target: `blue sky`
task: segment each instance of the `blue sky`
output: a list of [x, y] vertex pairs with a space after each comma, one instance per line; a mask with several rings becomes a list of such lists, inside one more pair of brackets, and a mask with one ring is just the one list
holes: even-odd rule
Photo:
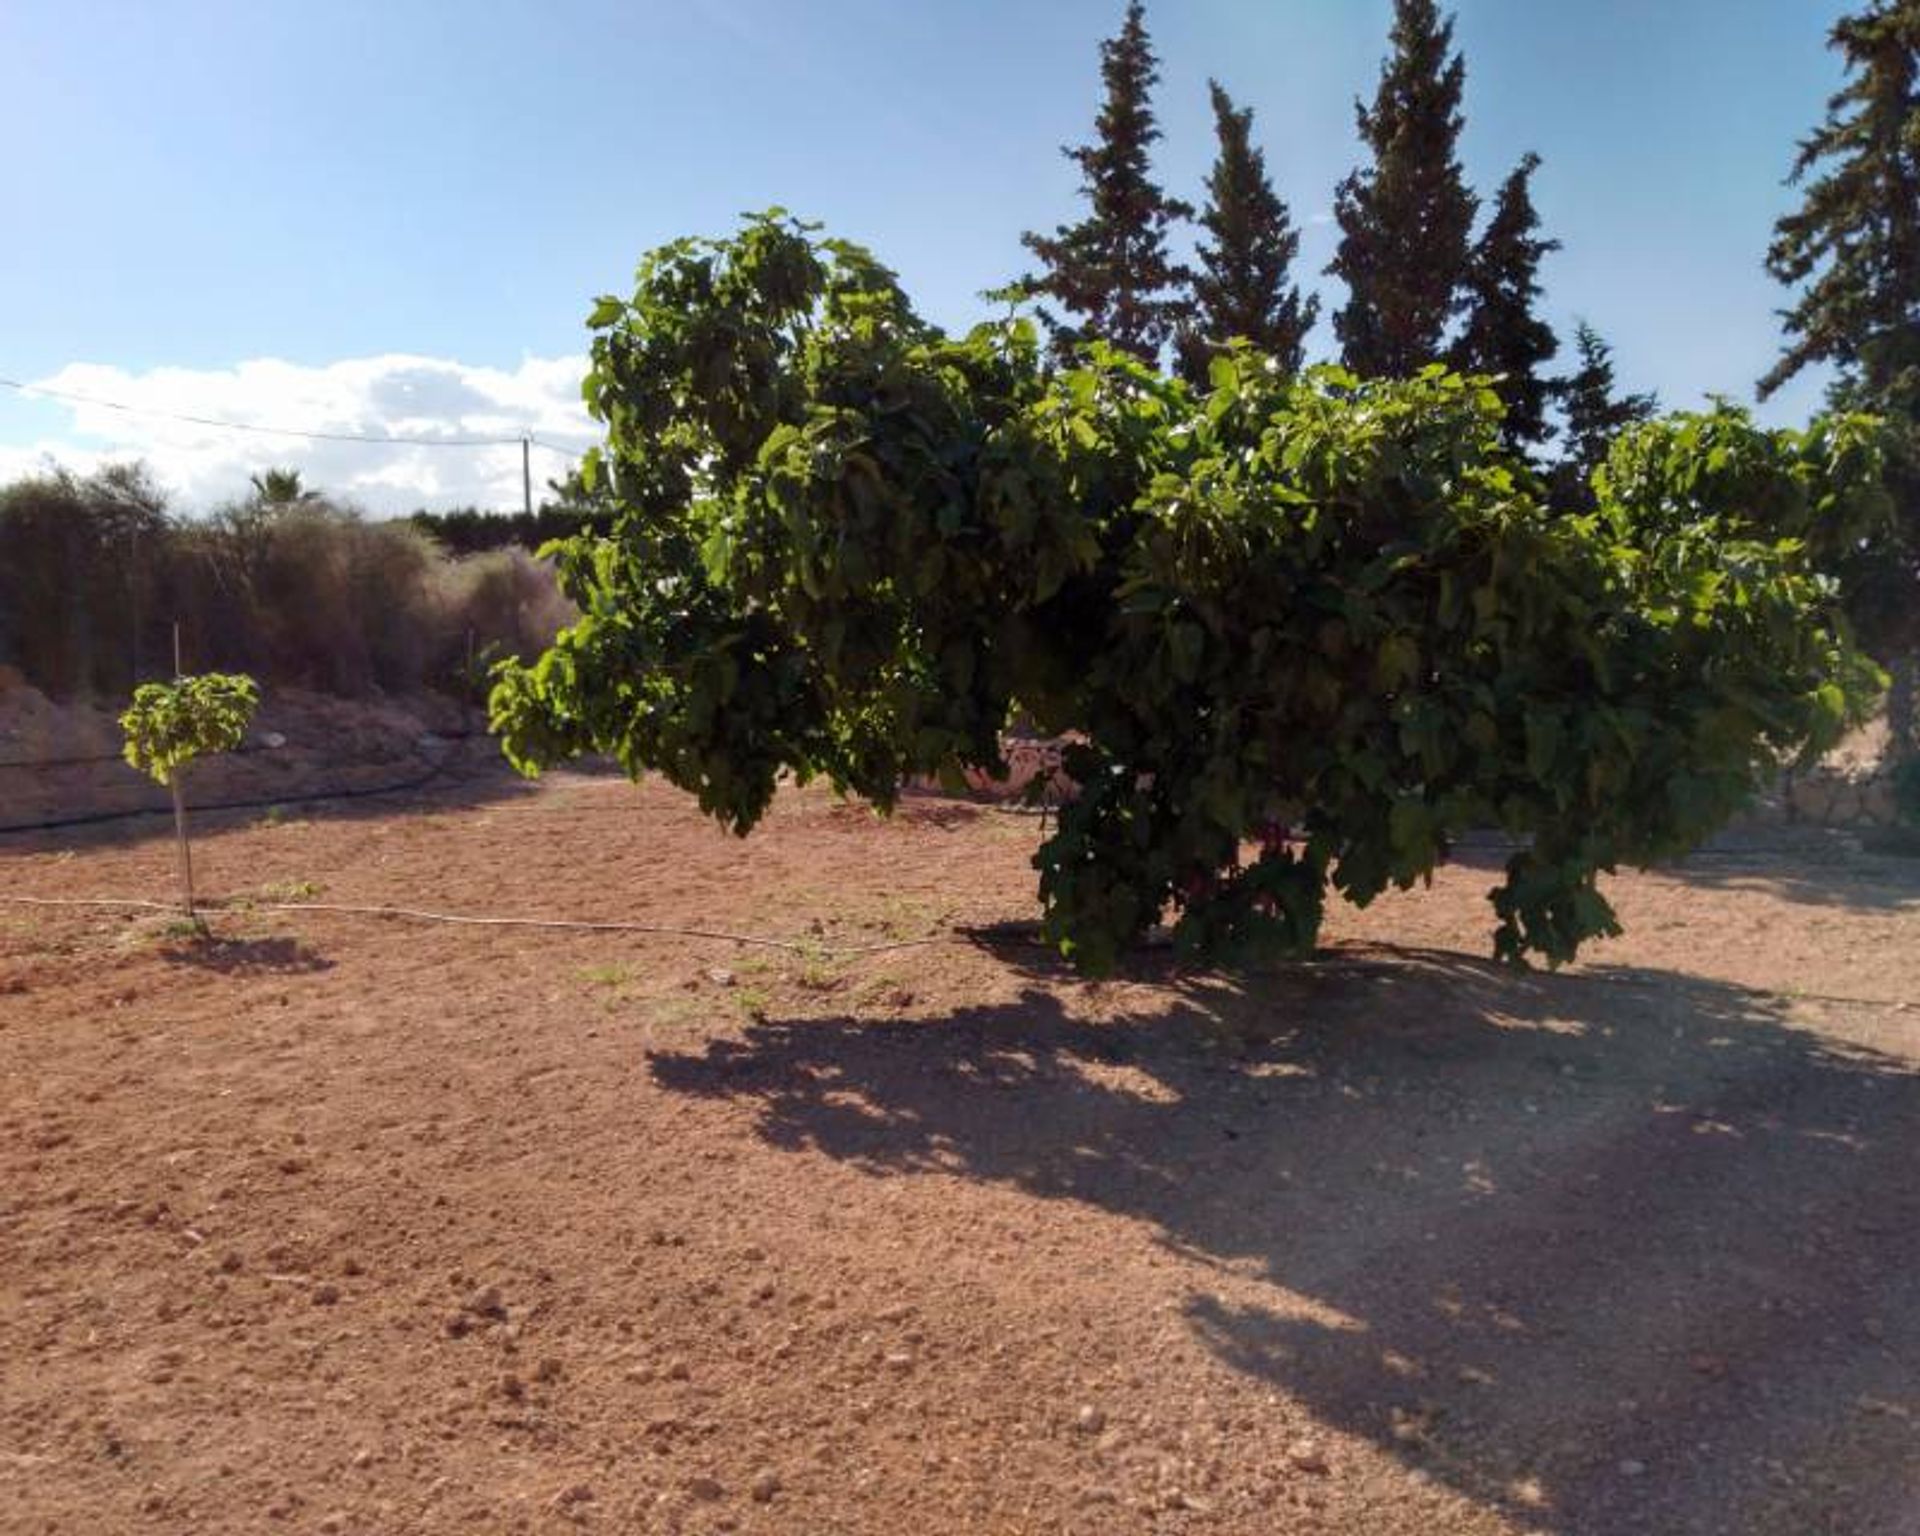
[[[893, 0], [496, 0], [478, 7], [410, 0], [8, 0], [0, 9], [0, 180], [13, 229], [0, 246], [0, 375], [188, 413], [339, 430], [535, 432], [564, 444], [587, 440], [572, 399], [590, 297], [625, 285], [642, 250], [683, 233], [725, 231], [741, 211], [778, 203], [874, 246], [932, 318], [957, 327], [985, 312], [976, 295], [1022, 268], [1019, 232], [1076, 217], [1074, 169], [1056, 151], [1087, 136], [1098, 99], [1096, 43], [1117, 28], [1123, 0], [914, 4]], [[1823, 43], [1839, 0], [1458, 0], [1458, 38], [1468, 58], [1466, 168], [1486, 196], [1526, 150], [1544, 156], [1535, 191], [1547, 230], [1566, 244], [1545, 270], [1550, 316], [1564, 333], [1584, 314], [1614, 343], [1624, 381], [1686, 407], [1714, 390], [1745, 398], [1775, 352], [1780, 293], [1759, 267], [1796, 140], [1816, 122], [1839, 74]], [[1214, 74], [1255, 113], [1271, 171], [1304, 230], [1302, 273], [1315, 281], [1332, 249], [1331, 189], [1359, 158], [1351, 103], [1377, 79], [1390, 0], [1149, 0], [1148, 22], [1162, 58], [1160, 176], [1195, 200], [1213, 148], [1205, 81]], [[52, 454], [79, 465], [144, 452], [188, 506], [231, 492], [261, 463], [286, 462], [376, 508], [518, 498], [518, 451], [428, 452], [240, 437], [0, 394], [0, 475]], [[1767, 409], [1770, 420], [1797, 420], [1818, 405], [1812, 382]]]

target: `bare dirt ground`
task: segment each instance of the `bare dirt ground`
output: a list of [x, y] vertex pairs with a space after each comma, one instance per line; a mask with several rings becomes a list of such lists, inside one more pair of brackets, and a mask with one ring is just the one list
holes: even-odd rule
[[[1920, 1510], [1920, 867], [1769, 833], [1759, 846], [1611, 884], [1628, 932], [1565, 973], [1514, 975], [1486, 965], [1488, 861], [1451, 865], [1434, 888], [1334, 918], [1325, 961], [1252, 977], [1184, 975], [1150, 954], [1121, 979], [1087, 984], [1004, 936], [840, 957], [826, 951], [1032, 916], [1031, 820], [929, 797], [883, 824], [820, 793], [792, 793], [748, 844], [713, 829], [675, 792], [568, 776], [544, 786], [274, 820], [208, 819], [198, 854], [204, 888], [279, 898], [620, 919], [795, 937], [803, 953], [652, 936], [452, 927], [256, 910], [219, 917], [214, 945], [181, 944], [151, 915], [0, 905], [0, 1529], [9, 1532], [343, 1532], [1190, 1533], [1916, 1533]], [[155, 822], [0, 843], [0, 895], [167, 895], [172, 849]]]

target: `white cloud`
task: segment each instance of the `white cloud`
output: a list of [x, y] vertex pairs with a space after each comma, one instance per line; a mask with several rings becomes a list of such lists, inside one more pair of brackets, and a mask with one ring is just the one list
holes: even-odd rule
[[[326, 433], [435, 439], [533, 437], [577, 453], [600, 437], [579, 398], [584, 357], [527, 358], [514, 370], [468, 366], [448, 359], [394, 354], [309, 366], [273, 359], [253, 359], [225, 369], [160, 368], [138, 373], [107, 365], [75, 363], [30, 383], [40, 388], [175, 416]], [[461, 504], [511, 510], [522, 503], [519, 445], [454, 447], [315, 440], [207, 426], [42, 396], [41, 410], [57, 410], [67, 418], [63, 430], [30, 443], [0, 444], [0, 483], [45, 466], [49, 460], [83, 473], [108, 460], [146, 460], [181, 512], [196, 513], [245, 492], [249, 476], [270, 465], [296, 468], [307, 484], [380, 515]], [[561, 476], [571, 459], [535, 445], [532, 462], [536, 502], [549, 479]]]

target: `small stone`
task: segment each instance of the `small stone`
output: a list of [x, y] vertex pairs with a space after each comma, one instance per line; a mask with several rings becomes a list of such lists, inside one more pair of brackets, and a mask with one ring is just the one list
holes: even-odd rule
[[444, 1321], [444, 1330], [450, 1337], [457, 1338], [464, 1337], [471, 1329], [471, 1322], [466, 1314], [457, 1312], [447, 1316]]
[[1492, 1385], [1494, 1378], [1490, 1373], [1477, 1367], [1464, 1366], [1457, 1373], [1457, 1378], [1462, 1384], [1479, 1386]]
[[1323, 1449], [1315, 1442], [1301, 1439], [1288, 1448], [1287, 1460], [1295, 1470], [1312, 1474], [1325, 1475], [1330, 1471], [1330, 1464]]
[[778, 1475], [769, 1469], [764, 1469], [755, 1475], [750, 1485], [750, 1496], [757, 1503], [770, 1503], [781, 1490], [782, 1485]]
[[770, 1299], [775, 1295], [776, 1289], [774, 1282], [770, 1279], [761, 1280], [754, 1288], [753, 1293], [755, 1298], [763, 1301]]
[[376, 1458], [374, 1452], [368, 1448], [363, 1448], [355, 1452], [351, 1460], [351, 1465], [356, 1469], [364, 1469], [372, 1464]]
[[691, 1478], [687, 1485], [687, 1491], [692, 1497], [704, 1501], [718, 1501], [723, 1495], [722, 1485], [714, 1477], [702, 1475]]
[[1644, 1462], [1633, 1459], [1626, 1459], [1619, 1462], [1617, 1470], [1622, 1477], [1632, 1479], [1644, 1476], [1648, 1469]]
[[322, 1283], [314, 1287], [310, 1298], [315, 1305], [333, 1305], [339, 1301], [341, 1294], [338, 1287], [330, 1283]]
[[1093, 1404], [1081, 1405], [1076, 1416], [1075, 1425], [1081, 1432], [1096, 1435], [1103, 1430], [1107, 1422], [1105, 1413]]
[[584, 1482], [572, 1485], [560, 1491], [552, 1501], [554, 1507], [562, 1508], [593, 1501], [595, 1497], [594, 1491], [590, 1485]]
[[1867, 1318], [1863, 1324], [1863, 1330], [1868, 1337], [1876, 1341], [1884, 1340], [1886, 1333], [1886, 1328], [1884, 1322], [1877, 1318]]
[[517, 1401], [525, 1395], [525, 1384], [516, 1374], [508, 1373], [501, 1379], [500, 1388], [503, 1395], [509, 1399]]
[[665, 1374], [668, 1379], [676, 1381], [686, 1381], [690, 1379], [690, 1370], [685, 1361], [676, 1359], [668, 1363], [665, 1370]]
[[223, 1272], [230, 1274], [239, 1272], [243, 1265], [243, 1258], [238, 1252], [230, 1251], [222, 1256], [219, 1266]]
[[733, 987], [737, 980], [733, 971], [720, 967], [712, 967], [706, 973], [708, 980], [715, 985], [722, 987]]
[[467, 1310], [476, 1316], [493, 1320], [504, 1320], [508, 1313], [498, 1286], [488, 1286], [475, 1293], [466, 1304]]
[[890, 1352], [884, 1358], [884, 1363], [888, 1368], [897, 1372], [904, 1372], [911, 1369], [914, 1363], [914, 1358], [910, 1353], [902, 1352]]

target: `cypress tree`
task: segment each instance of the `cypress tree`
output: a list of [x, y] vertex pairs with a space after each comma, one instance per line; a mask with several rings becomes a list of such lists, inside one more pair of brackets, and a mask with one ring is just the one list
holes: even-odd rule
[[1447, 326], [1458, 310], [1469, 263], [1469, 244], [1477, 203], [1464, 181], [1457, 154], [1465, 71], [1461, 56], [1453, 50], [1453, 18], [1442, 18], [1434, 0], [1397, 0], [1391, 47], [1372, 107], [1356, 102], [1358, 130], [1374, 162], [1348, 176], [1337, 189], [1335, 213], [1343, 235], [1329, 272], [1346, 282], [1350, 298], [1333, 319], [1347, 368], [1363, 376], [1406, 376], [1443, 355]]
[[1657, 400], [1652, 394], [1617, 395], [1611, 348], [1584, 319], [1577, 326], [1575, 344], [1581, 366], [1555, 387], [1564, 408], [1563, 457], [1552, 473], [1555, 504], [1572, 510], [1589, 511], [1596, 504], [1590, 484], [1592, 473], [1604, 463], [1613, 441], [1627, 428], [1650, 418], [1657, 411]]
[[1560, 248], [1558, 240], [1538, 238], [1539, 220], [1530, 195], [1530, 181], [1541, 160], [1530, 152], [1501, 186], [1492, 219], [1476, 246], [1469, 266], [1467, 320], [1451, 359], [1461, 371], [1502, 376], [1498, 389], [1508, 411], [1502, 431], [1509, 445], [1522, 455], [1542, 445], [1549, 435], [1547, 408], [1554, 384], [1539, 371], [1558, 351], [1558, 341], [1551, 327], [1533, 311], [1542, 294], [1537, 271], [1542, 257]]
[[1768, 271], [1787, 287], [1806, 285], [1796, 303], [1782, 314], [1789, 340], [1778, 363], [1759, 384], [1764, 399], [1813, 362], [1833, 363], [1858, 396], [1868, 401], [1912, 405], [1912, 376], [1920, 366], [1920, 0], [1883, 0], [1865, 12], [1836, 23], [1828, 41], [1845, 59], [1849, 79], [1829, 101], [1827, 119], [1800, 146], [1789, 183], [1804, 186], [1802, 207], [1779, 220], [1766, 261]]
[[1226, 341], [1242, 337], [1273, 357], [1290, 374], [1300, 371], [1304, 342], [1318, 315], [1319, 298], [1305, 297], [1288, 279], [1301, 239], [1284, 201], [1276, 194], [1266, 173], [1264, 153], [1251, 142], [1252, 109], [1239, 109], [1218, 82], [1209, 82], [1219, 148], [1207, 182], [1208, 202], [1198, 221], [1211, 240], [1198, 248], [1199, 268], [1192, 276], [1193, 317], [1178, 341], [1181, 372], [1193, 383], [1205, 383], [1210, 358]]
[[1101, 45], [1101, 71], [1106, 93], [1093, 144], [1062, 149], [1082, 170], [1081, 194], [1091, 206], [1088, 217], [1047, 237], [1030, 231], [1021, 237], [1044, 270], [1021, 281], [1029, 295], [1052, 300], [1078, 322], [1070, 325], [1041, 310], [1063, 356], [1082, 340], [1098, 336], [1154, 364], [1186, 313], [1182, 286], [1189, 274], [1171, 260], [1167, 248], [1168, 227], [1193, 215], [1190, 205], [1167, 196], [1151, 179], [1149, 148], [1161, 136], [1149, 99], [1159, 71], [1145, 26], [1142, 0], [1130, 0], [1121, 33]]
[[1850, 560], [1841, 582], [1864, 642], [1889, 665], [1894, 680], [1887, 711], [1896, 752], [1920, 750], [1914, 727], [1920, 644], [1920, 0], [1880, 0], [1833, 26], [1828, 43], [1845, 60], [1846, 82], [1829, 101], [1825, 120], [1801, 144], [1788, 181], [1802, 188], [1801, 206], [1778, 221], [1766, 261], [1768, 272], [1799, 295], [1782, 316], [1787, 339], [1780, 359], [1758, 386], [1763, 400], [1812, 363], [1834, 366], [1833, 405], [1876, 412], [1887, 420], [1888, 482], [1894, 509], [1892, 524]]

